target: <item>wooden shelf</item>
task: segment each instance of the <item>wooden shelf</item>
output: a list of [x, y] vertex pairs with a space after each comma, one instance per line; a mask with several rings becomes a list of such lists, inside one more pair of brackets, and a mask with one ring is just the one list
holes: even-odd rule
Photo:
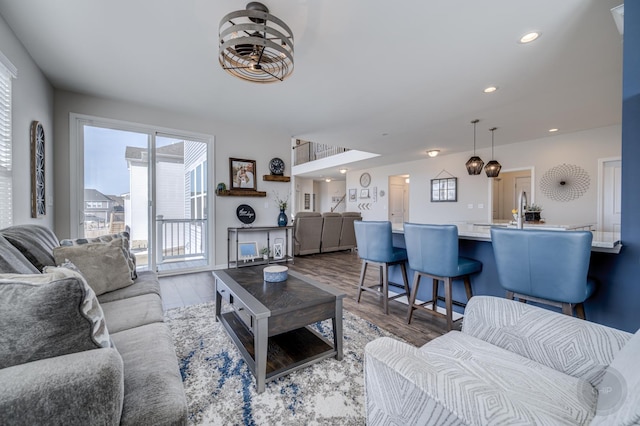
[[284, 182], [290, 182], [290, 177], [288, 176], [274, 175], [263, 175], [263, 181], [267, 181]]
[[256, 197], [266, 197], [267, 195], [266, 191], [243, 190], [235, 189], [230, 190], [216, 191], [217, 196], [235, 196]]

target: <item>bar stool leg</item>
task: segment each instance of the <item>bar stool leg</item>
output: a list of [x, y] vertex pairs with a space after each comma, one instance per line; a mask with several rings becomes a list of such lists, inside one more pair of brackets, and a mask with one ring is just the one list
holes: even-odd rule
[[387, 263], [383, 263], [385, 265], [381, 266], [382, 272], [382, 283], [383, 301], [383, 305], [386, 316], [387, 315], [389, 314], [388, 303], [389, 298], [388, 291], [388, 268], [389, 268]]
[[581, 319], [586, 320], [586, 317], [583, 303], [580, 303], [576, 305], [576, 311], [577, 317]]
[[407, 274], [406, 267], [406, 266], [404, 262], [399, 264], [400, 265], [403, 281], [405, 292], [408, 299], [410, 295], [410, 293]]
[[452, 314], [452, 277], [446, 277], [444, 281], [445, 293], [446, 317], [447, 323], [447, 327], [448, 331], [452, 330], [453, 325]]
[[409, 305], [407, 317], [407, 324], [411, 323], [413, 311], [415, 308], [414, 306], [421, 276], [420, 272], [415, 271], [409, 301]]
[[467, 301], [471, 299], [473, 297], [471, 285], [470, 276], [466, 275], [465, 277], [464, 275], [464, 283], [467, 297]]
[[432, 289], [432, 299], [433, 297], [432, 305], [432, 309], [433, 311], [437, 311], [438, 293], [439, 284], [439, 280], [435, 278], [433, 278]]
[[514, 292], [510, 291], [507, 291], [506, 294], [506, 299], [513, 300], [514, 300]]
[[357, 303], [360, 303], [361, 295], [364, 290], [363, 289], [367, 266], [367, 261], [363, 260], [360, 277], [360, 281], [357, 299]]
[[563, 314], [570, 316], [573, 316], [573, 310], [571, 304], [567, 303], [562, 303], [562, 310]]

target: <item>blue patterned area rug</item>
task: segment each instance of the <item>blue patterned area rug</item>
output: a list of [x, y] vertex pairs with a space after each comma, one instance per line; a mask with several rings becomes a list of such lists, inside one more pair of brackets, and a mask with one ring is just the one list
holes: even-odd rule
[[[368, 342], [382, 336], [393, 336], [387, 332], [349, 312], [344, 311], [344, 357], [342, 361], [331, 358], [267, 383], [265, 393], [256, 394], [254, 378], [235, 346], [220, 323], [214, 320], [214, 304], [202, 304], [167, 311], [164, 317], [172, 332], [188, 403], [190, 424], [211, 425], [365, 425], [364, 384], [363, 371], [364, 347]], [[327, 338], [332, 339], [332, 328], [329, 320], [312, 325]]]

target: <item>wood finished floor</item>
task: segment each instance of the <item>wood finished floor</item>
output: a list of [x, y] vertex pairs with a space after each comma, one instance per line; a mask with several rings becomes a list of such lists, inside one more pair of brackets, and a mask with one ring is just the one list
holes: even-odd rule
[[[356, 253], [349, 251], [338, 252], [295, 257], [295, 264], [288, 264], [289, 268], [311, 277], [316, 280], [342, 290], [346, 295], [343, 301], [345, 309], [371, 322], [405, 340], [415, 345], [420, 346], [446, 332], [446, 324], [443, 319], [418, 310], [414, 312], [412, 323], [406, 324], [407, 305], [394, 301], [389, 301], [389, 315], [383, 314], [382, 299], [368, 292], [363, 293], [360, 304], [356, 302], [361, 262]], [[159, 278], [165, 310], [190, 305], [214, 301], [213, 278], [210, 272]], [[378, 280], [377, 271], [373, 268], [369, 268], [366, 281], [368, 285], [376, 284]]]

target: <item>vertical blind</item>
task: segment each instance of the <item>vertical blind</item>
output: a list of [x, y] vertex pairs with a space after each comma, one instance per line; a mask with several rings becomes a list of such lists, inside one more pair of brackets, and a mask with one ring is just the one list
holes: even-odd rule
[[11, 79], [16, 77], [17, 73], [15, 68], [7, 58], [0, 51], [0, 229], [10, 226], [13, 222], [12, 211], [12, 142], [11, 119]]

